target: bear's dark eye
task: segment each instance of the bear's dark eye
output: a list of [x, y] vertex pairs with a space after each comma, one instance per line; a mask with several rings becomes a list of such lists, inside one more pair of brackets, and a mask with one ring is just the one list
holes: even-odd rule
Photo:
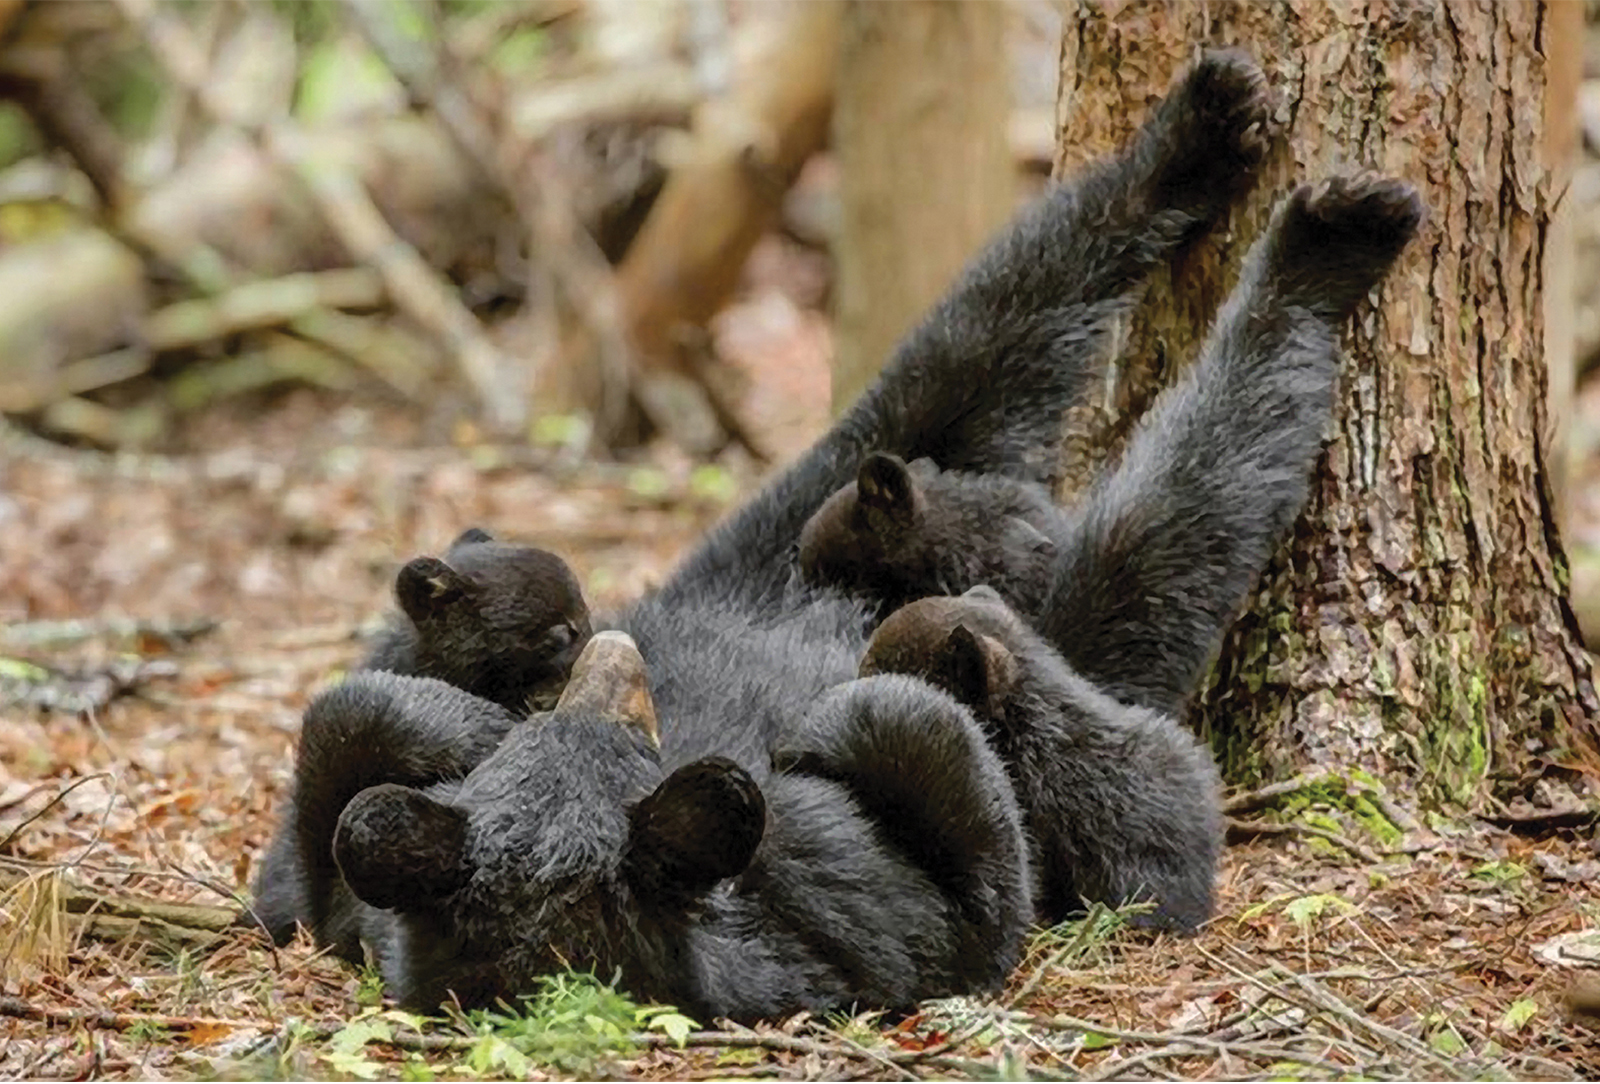
[[564, 623], [556, 626], [546, 632], [539, 640], [537, 646], [542, 652], [557, 653], [567, 648], [573, 640], [574, 632], [570, 625]]

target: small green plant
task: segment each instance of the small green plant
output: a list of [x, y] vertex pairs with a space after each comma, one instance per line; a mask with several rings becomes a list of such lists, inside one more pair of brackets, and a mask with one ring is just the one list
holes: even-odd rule
[[877, 1046], [882, 1040], [879, 1022], [882, 1015], [879, 1011], [854, 1016], [842, 1011], [829, 1014], [826, 1022], [829, 1029], [842, 1038], [863, 1047]]
[[376, 967], [366, 966], [361, 969], [356, 994], [356, 1004], [370, 1007], [381, 1006], [383, 998], [384, 988], [382, 975]]
[[468, 1016], [480, 1037], [467, 1056], [468, 1067], [477, 1074], [499, 1071], [515, 1076], [526, 1076], [534, 1065], [548, 1065], [572, 1073], [585, 1073], [605, 1058], [626, 1056], [636, 1050], [635, 1033], [642, 1030], [662, 1032], [681, 1045], [698, 1024], [669, 1006], [638, 1006], [612, 987], [587, 974], [568, 973], [544, 977], [538, 992], [521, 1000], [521, 1011], [476, 1011]]
[[1520, 885], [1528, 876], [1527, 868], [1516, 862], [1508, 860], [1495, 860], [1482, 863], [1472, 870], [1471, 875], [1474, 879], [1501, 886]]
[[1330, 912], [1348, 913], [1357, 909], [1353, 903], [1338, 895], [1325, 893], [1297, 897], [1277, 896], [1248, 908], [1240, 913], [1238, 921], [1246, 923], [1278, 909], [1306, 933], [1319, 920]]
[[328, 1041], [329, 1050], [321, 1056], [336, 1071], [365, 1080], [375, 1079], [383, 1069], [382, 1065], [366, 1057], [366, 1045], [373, 1041], [388, 1042], [393, 1040], [393, 1028], [389, 1021], [377, 1015], [366, 1015], [353, 1020], [338, 1031]]
[[1510, 1032], [1517, 1032], [1523, 1029], [1538, 1012], [1538, 1004], [1531, 999], [1523, 998], [1514, 1002], [1503, 1015], [1498, 1023], [1498, 1027], [1502, 1030]]
[[738, 484], [732, 473], [723, 467], [712, 464], [696, 466], [689, 477], [689, 491], [697, 498], [720, 504], [730, 503], [738, 494]]
[[136, 1020], [124, 1033], [129, 1040], [138, 1044], [157, 1044], [165, 1041], [171, 1036], [168, 1028], [157, 1022], [145, 1020]]
[[538, 415], [531, 423], [529, 434], [531, 442], [538, 446], [565, 448], [576, 450], [586, 445], [591, 435], [592, 426], [588, 418], [578, 414], [553, 414]]
[[643, 499], [655, 501], [664, 500], [670, 491], [671, 483], [665, 471], [652, 466], [639, 466], [630, 471], [627, 477], [627, 489], [635, 496]]
[[1127, 904], [1114, 910], [1101, 903], [1094, 903], [1082, 918], [1068, 920], [1040, 932], [1034, 939], [1035, 950], [1049, 954], [1049, 967], [1070, 967], [1099, 961], [1118, 935], [1127, 927], [1131, 918], [1154, 910], [1154, 904], [1147, 902]]

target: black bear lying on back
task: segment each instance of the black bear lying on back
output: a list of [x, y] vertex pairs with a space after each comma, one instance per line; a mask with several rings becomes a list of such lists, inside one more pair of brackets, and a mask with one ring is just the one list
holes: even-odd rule
[[[516, 725], [461, 782], [383, 781], [349, 799], [327, 844], [392, 991], [426, 1009], [451, 992], [469, 1004], [529, 990], [539, 975], [567, 965], [614, 975], [636, 996], [672, 1002], [701, 1017], [748, 1018], [861, 1005], [903, 1007], [928, 996], [997, 988], [1018, 957], [1033, 903], [1027, 841], [1011, 780], [972, 712], [928, 681], [905, 675], [857, 676], [878, 602], [832, 586], [795, 583], [788, 557], [806, 523], [875, 450], [952, 470], [1051, 484], [1061, 415], [1091, 377], [1106, 334], [1151, 270], [1220, 217], [1249, 183], [1266, 147], [1267, 97], [1260, 69], [1238, 54], [1207, 52], [1122, 152], [1046, 195], [988, 247], [837, 425], [697, 547], [663, 587], [626, 610], [580, 659], [556, 709]], [[1421, 219], [1417, 196], [1402, 182], [1358, 176], [1295, 192], [1256, 245], [1195, 366], [1156, 403], [1119, 464], [1085, 498], [1043, 578], [1035, 627], [1085, 682], [1120, 700], [1170, 714], [1188, 693], [1250, 584], [1307, 498], [1307, 478], [1330, 417], [1342, 321], [1392, 265]], [[396, 733], [498, 732], [475, 697], [459, 692], [412, 726], [419, 709], [397, 694], [376, 710]], [[1163, 901], [1192, 923], [1207, 904]], [[1072, 869], [1073, 891], [1097, 891], [1085, 870]]]

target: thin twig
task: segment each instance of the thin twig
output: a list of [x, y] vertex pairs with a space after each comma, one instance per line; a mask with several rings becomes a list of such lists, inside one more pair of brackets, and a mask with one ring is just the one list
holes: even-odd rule
[[1025, 1001], [1036, 991], [1050, 969], [1065, 959], [1078, 953], [1089, 941], [1101, 916], [1108, 912], [1102, 903], [1095, 903], [1079, 924], [1074, 936], [1031, 972], [1029, 976], [1013, 995], [1006, 999], [1005, 1005], [1009, 1008]]
[[56, 794], [40, 809], [23, 820], [0, 840], [0, 852], [4, 851], [26, 828], [40, 819], [74, 790], [92, 781], [113, 778], [112, 773], [107, 770], [80, 777], [63, 788]]
[[121, 1013], [104, 1010], [64, 1008], [35, 1005], [17, 997], [0, 996], [0, 1016], [37, 1021], [60, 1026], [84, 1026], [122, 1031], [138, 1027], [159, 1027], [171, 1030], [187, 1030], [196, 1028], [261, 1029], [261, 1021], [139, 1013]]

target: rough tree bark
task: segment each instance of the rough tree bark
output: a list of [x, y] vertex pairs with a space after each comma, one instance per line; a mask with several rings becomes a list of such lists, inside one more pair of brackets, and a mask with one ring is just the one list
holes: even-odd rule
[[843, 14], [833, 126], [835, 152], [840, 172], [840, 226], [834, 248], [837, 272], [833, 402], [836, 411], [849, 404], [876, 375], [898, 339], [942, 293], [968, 258], [1010, 215], [1014, 206], [1014, 170], [1007, 137], [1010, 101], [1005, 40], [1007, 5], [981, 0], [902, 0], [892, 3], [849, 0]]
[[1555, 3], [1435, 3], [1412, 0], [1077, 4], [1064, 27], [1057, 170], [1069, 169], [1121, 141], [1201, 42], [1238, 44], [1259, 58], [1282, 95], [1283, 139], [1256, 194], [1219, 235], [1184, 254], [1129, 322], [1126, 351], [1108, 383], [1099, 442], [1112, 447], [1176, 365], [1185, 364], [1276, 198], [1300, 181], [1356, 164], [1403, 176], [1420, 186], [1432, 219], [1375, 301], [1352, 320], [1336, 432], [1315, 476], [1312, 503], [1228, 640], [1195, 715], [1234, 779], [1247, 780], [1316, 765], [1402, 780], [1426, 799], [1476, 805], [1488, 796], [1527, 793], [1535, 777], [1573, 781], [1594, 759], [1596, 693], [1567, 599], [1567, 567], [1555, 522], [1549, 461], [1544, 260], [1559, 191], [1545, 165], [1545, 110]]

